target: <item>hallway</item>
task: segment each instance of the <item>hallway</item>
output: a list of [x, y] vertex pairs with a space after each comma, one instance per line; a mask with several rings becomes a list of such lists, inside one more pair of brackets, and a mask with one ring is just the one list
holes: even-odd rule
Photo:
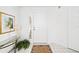
[[[36, 45], [33, 43], [37, 43], [38, 46], [39, 42], [41, 45], [41, 43], [45, 43], [50, 46], [50, 49], [51, 49], [53, 53], [68, 53], [66, 52], [70, 53], [74, 53], [79, 51], [79, 6], [61, 6], [60, 8], [57, 6], [45, 6], [47, 7], [43, 6], [0, 6], [0, 12], [1, 10], [0, 15], [0, 45], [4, 46], [3, 45], [3, 44], [8, 43], [10, 41], [15, 41], [16, 38], [18, 41], [18, 43], [21, 39], [23, 41], [25, 39], [29, 41], [30, 41], [31, 44], [30, 44], [29, 48], [28, 48], [24, 51], [23, 49], [20, 51], [16, 51], [19, 53], [25, 52], [26, 53], [28, 52], [29, 53], [31, 52], [33, 45]], [[15, 47], [15, 44], [14, 44], [9, 47], [5, 49], [0, 49], [1, 54], [2, 53], [6, 52], [6, 53], [13, 48], [14, 45]], [[28, 46], [24, 46], [26, 45], [24, 44], [28, 45], [27, 43], [23, 43], [21, 42], [22, 45], [20, 46], [23, 48], [25, 48]], [[46, 47], [47, 50], [49, 50], [49, 48]], [[16, 42], [11, 42], [11, 44], [14, 43]], [[43, 48], [38, 48], [40, 49], [44, 48], [42, 47]], [[19, 39], [17, 38], [20, 37]]]

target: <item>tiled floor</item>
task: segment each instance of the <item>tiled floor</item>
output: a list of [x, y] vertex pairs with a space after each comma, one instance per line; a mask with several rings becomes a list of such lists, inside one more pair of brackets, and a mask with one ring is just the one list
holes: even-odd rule
[[64, 47], [53, 43], [54, 44], [50, 44], [51, 48], [53, 51], [53, 53], [78, 53], [78, 52]]

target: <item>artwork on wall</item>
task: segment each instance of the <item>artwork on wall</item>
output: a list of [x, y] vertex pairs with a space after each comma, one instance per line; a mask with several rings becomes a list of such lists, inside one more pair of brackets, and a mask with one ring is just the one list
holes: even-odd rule
[[15, 17], [11, 15], [1, 12], [0, 13], [0, 34], [2, 34], [14, 31], [15, 29], [14, 30], [14, 25]]

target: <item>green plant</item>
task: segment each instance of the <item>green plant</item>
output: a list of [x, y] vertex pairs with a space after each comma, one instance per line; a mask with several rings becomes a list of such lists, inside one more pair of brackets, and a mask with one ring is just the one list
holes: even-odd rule
[[28, 40], [24, 39], [25, 40], [20, 41], [17, 43], [16, 44], [16, 49], [18, 49], [18, 51], [22, 49], [22, 48], [27, 49], [25, 48], [29, 48], [30, 42]]

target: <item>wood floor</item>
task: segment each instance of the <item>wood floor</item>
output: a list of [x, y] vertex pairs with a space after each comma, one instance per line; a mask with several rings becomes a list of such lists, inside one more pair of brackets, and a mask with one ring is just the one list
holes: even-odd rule
[[52, 53], [52, 51], [49, 45], [33, 45], [31, 53]]

